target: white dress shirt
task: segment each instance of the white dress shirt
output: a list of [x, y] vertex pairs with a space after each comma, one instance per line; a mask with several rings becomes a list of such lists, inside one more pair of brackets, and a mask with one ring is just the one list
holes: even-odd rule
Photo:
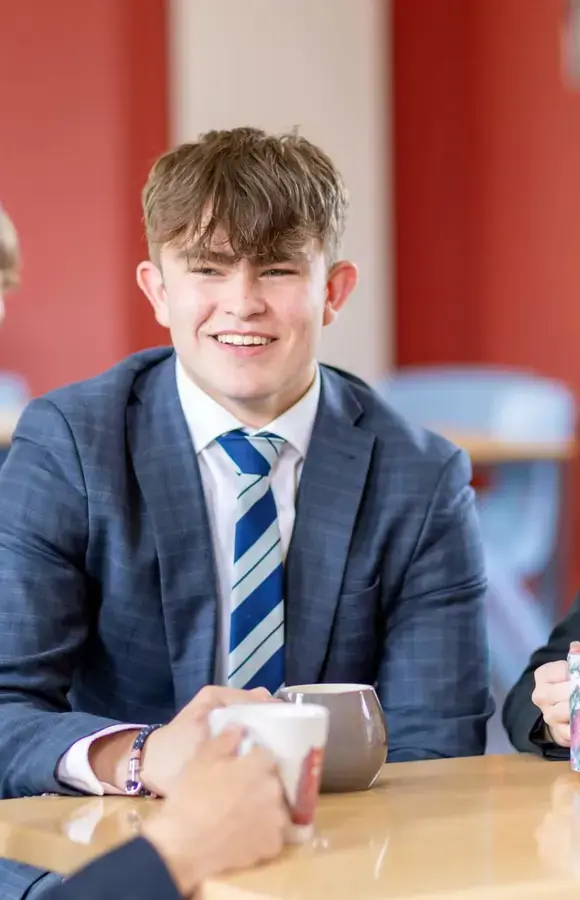
[[[211, 534], [218, 588], [218, 625], [216, 663], [214, 678], [215, 684], [225, 684], [227, 680], [226, 668], [229, 652], [230, 624], [230, 601], [233, 566], [236, 517], [237, 475], [234, 466], [216, 440], [222, 434], [244, 426], [238, 419], [204, 392], [187, 375], [178, 360], [176, 370], [177, 391], [199, 464]], [[277, 509], [283, 557], [287, 554], [294, 525], [296, 494], [317, 411], [320, 393], [320, 374], [317, 367], [315, 379], [306, 394], [293, 406], [262, 429], [275, 433], [286, 441], [283, 451], [271, 470], [271, 485]], [[123, 730], [143, 727], [138, 723], [128, 723], [104, 729], [75, 743], [60, 760], [57, 773], [59, 780], [83, 792], [92, 794], [119, 793], [113, 786], [100, 783], [89, 764], [89, 749], [94, 739]]]

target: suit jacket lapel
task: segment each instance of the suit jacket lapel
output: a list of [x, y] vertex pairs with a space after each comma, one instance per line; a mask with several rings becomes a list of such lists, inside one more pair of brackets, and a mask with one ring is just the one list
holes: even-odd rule
[[173, 354], [155, 370], [145, 373], [136, 389], [138, 402], [128, 408], [128, 437], [135, 473], [141, 489], [158, 554], [163, 610], [174, 683], [176, 707], [181, 709], [203, 685], [213, 680], [217, 614], [217, 586], [210, 531], [199, 468], [177, 392], [175, 373], [175, 358]]
[[362, 414], [362, 409], [354, 393], [342, 379], [330, 370], [322, 369], [322, 396], [301, 479], [297, 500], [295, 526], [286, 562], [285, 600], [286, 604], [286, 684], [317, 682], [322, 670], [340, 592], [349, 546], [369, 468], [374, 440], [374, 435], [354, 426]]

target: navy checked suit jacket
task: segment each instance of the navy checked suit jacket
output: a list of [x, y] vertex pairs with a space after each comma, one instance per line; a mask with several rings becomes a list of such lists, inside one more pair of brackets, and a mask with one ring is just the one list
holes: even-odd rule
[[[210, 534], [199, 469], [176, 390], [174, 352], [159, 348], [136, 354], [96, 378], [52, 392], [28, 405], [17, 427], [9, 457], [0, 471], [0, 797], [18, 797], [46, 792], [75, 793], [55, 780], [58, 760], [76, 740], [116, 722], [166, 722], [212, 679], [216, 644], [217, 590]], [[386, 713], [390, 761], [479, 754], [484, 752], [486, 721], [492, 712], [482, 602], [486, 584], [468, 458], [444, 439], [406, 424], [361, 380], [323, 366], [321, 399], [297, 497], [296, 521], [285, 567], [286, 683], [329, 682], [374, 683]], [[3, 899], [21, 896], [0, 889]]]
[[180, 900], [181, 896], [173, 882], [165, 865], [155, 850], [147, 841], [139, 838], [101, 857], [82, 869], [64, 882], [46, 893], [45, 900], [124, 900]]

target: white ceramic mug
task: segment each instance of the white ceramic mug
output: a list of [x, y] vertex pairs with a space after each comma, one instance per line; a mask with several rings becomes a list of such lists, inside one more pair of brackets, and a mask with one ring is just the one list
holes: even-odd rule
[[312, 704], [305, 706], [283, 703], [258, 703], [237, 705], [215, 709], [210, 713], [209, 722], [211, 733], [215, 736], [232, 724], [240, 725], [246, 730], [240, 752], [247, 752], [257, 744], [268, 750], [276, 760], [284, 790], [290, 818], [290, 823], [286, 837], [287, 843], [301, 843], [310, 839], [314, 831], [314, 817], [319, 793], [324, 753], [328, 736], [329, 720], [328, 709]]

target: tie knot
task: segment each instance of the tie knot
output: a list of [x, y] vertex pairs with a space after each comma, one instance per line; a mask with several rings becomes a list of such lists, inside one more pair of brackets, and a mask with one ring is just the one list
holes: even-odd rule
[[244, 429], [236, 429], [216, 438], [217, 442], [236, 466], [240, 474], [268, 476], [274, 463], [280, 455], [286, 441], [277, 435], [270, 432], [259, 432], [250, 436]]

